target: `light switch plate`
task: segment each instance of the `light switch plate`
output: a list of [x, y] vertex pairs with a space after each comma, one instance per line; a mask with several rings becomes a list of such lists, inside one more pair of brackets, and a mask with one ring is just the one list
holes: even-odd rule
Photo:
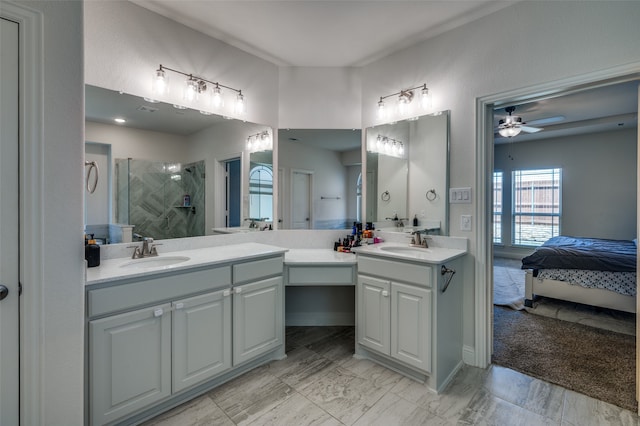
[[465, 187], [463, 188], [450, 188], [449, 197], [449, 202], [453, 204], [454, 203], [461, 203], [468, 204], [472, 202], [471, 189], [470, 187]]
[[463, 231], [472, 231], [472, 216], [470, 215], [461, 215], [460, 218], [460, 230]]

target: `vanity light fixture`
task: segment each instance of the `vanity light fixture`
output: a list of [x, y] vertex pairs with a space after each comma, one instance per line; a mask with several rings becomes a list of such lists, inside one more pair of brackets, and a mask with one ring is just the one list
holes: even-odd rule
[[389, 95], [381, 96], [377, 104], [378, 118], [382, 119], [386, 117], [387, 111], [385, 99], [395, 96], [398, 96], [397, 101], [397, 107], [399, 115], [404, 115], [409, 111], [409, 107], [413, 100], [415, 95], [414, 91], [420, 88], [420, 105], [422, 109], [429, 109], [431, 106], [431, 96], [425, 82], [423, 85], [401, 90], [400, 91]]
[[254, 152], [272, 150], [273, 146], [271, 135], [267, 130], [251, 135], [247, 137], [246, 142], [246, 147], [249, 152]]
[[232, 91], [237, 93], [236, 97], [236, 101], [233, 109], [236, 114], [241, 115], [246, 112], [246, 100], [241, 90], [226, 86], [217, 82], [213, 82], [204, 78], [195, 76], [192, 74], [166, 67], [160, 64], [158, 69], [155, 71], [152, 83], [152, 90], [155, 96], [160, 97], [169, 92], [169, 80], [167, 74], [168, 71], [187, 77], [184, 82], [183, 91], [183, 98], [188, 103], [193, 103], [198, 102], [202, 97], [206, 105], [218, 110], [224, 106], [222, 94], [222, 88]]
[[404, 145], [401, 141], [378, 134], [374, 146], [369, 147], [369, 151], [391, 156], [396, 157], [403, 157], [405, 152]]

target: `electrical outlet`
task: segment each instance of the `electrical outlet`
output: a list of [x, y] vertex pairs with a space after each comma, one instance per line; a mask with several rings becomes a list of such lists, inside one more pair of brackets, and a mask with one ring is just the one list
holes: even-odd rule
[[463, 231], [472, 231], [472, 216], [470, 215], [461, 215], [460, 218], [460, 230]]

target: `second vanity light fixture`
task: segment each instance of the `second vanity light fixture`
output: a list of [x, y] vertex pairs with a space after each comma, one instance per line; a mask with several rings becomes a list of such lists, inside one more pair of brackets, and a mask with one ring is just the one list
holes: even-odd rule
[[407, 113], [409, 109], [409, 106], [412, 102], [414, 98], [414, 91], [420, 88], [420, 107], [425, 110], [431, 108], [431, 96], [425, 82], [425, 84], [408, 89], [404, 89], [390, 95], [382, 96], [377, 104], [378, 118], [381, 119], [386, 118], [387, 114], [387, 106], [384, 100], [397, 95], [397, 109], [399, 114], [403, 115]]
[[[169, 92], [169, 79], [167, 75], [167, 71], [175, 73], [187, 77], [183, 85], [183, 98], [188, 104], [193, 104], [204, 99], [204, 105], [216, 109], [221, 109], [224, 105], [223, 93], [222, 88], [230, 90], [236, 93], [235, 103], [232, 108], [236, 114], [241, 115], [246, 111], [245, 99], [242, 90], [233, 88], [219, 83], [210, 81], [201, 77], [197, 77], [191, 74], [167, 67], [160, 64], [153, 77], [152, 88], [154, 95], [160, 97]], [[185, 107], [176, 105], [176, 109]]]
[[400, 158], [404, 157], [405, 150], [404, 149], [404, 145], [401, 141], [394, 139], [378, 134], [375, 142], [373, 146], [369, 147], [369, 151], [375, 152], [386, 155]]
[[251, 135], [247, 137], [246, 143], [246, 147], [249, 152], [255, 152], [273, 150], [273, 144], [271, 136], [269, 132], [265, 130], [256, 134]]

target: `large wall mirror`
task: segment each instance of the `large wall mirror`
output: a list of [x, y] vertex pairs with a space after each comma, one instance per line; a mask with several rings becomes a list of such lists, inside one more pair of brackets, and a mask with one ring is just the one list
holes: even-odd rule
[[[128, 229], [132, 235], [162, 239], [209, 235], [217, 228], [247, 227], [252, 218], [261, 218], [264, 224], [273, 219], [273, 166], [270, 141], [273, 135], [272, 129], [266, 126], [234, 120], [189, 109], [181, 109], [169, 104], [159, 103], [93, 86], [86, 86], [86, 142], [85, 146], [86, 160], [98, 164], [100, 177], [95, 192], [85, 194], [85, 229], [104, 242], [127, 242], [126, 233]], [[125, 230], [124, 240], [120, 233]], [[126, 120], [119, 123], [115, 119]]]
[[362, 221], [361, 194], [362, 182], [361, 129], [278, 129], [278, 179], [279, 185], [278, 226], [282, 229], [340, 229], [351, 228], [354, 221]]
[[449, 111], [440, 112], [393, 123], [380, 125], [366, 129], [366, 193], [365, 210], [366, 220], [376, 222], [379, 228], [389, 226], [392, 230], [397, 222], [393, 218], [403, 219], [404, 226], [411, 226], [414, 217], [418, 217], [419, 227], [431, 229], [433, 233], [447, 235], [449, 230], [448, 218], [449, 158]]

